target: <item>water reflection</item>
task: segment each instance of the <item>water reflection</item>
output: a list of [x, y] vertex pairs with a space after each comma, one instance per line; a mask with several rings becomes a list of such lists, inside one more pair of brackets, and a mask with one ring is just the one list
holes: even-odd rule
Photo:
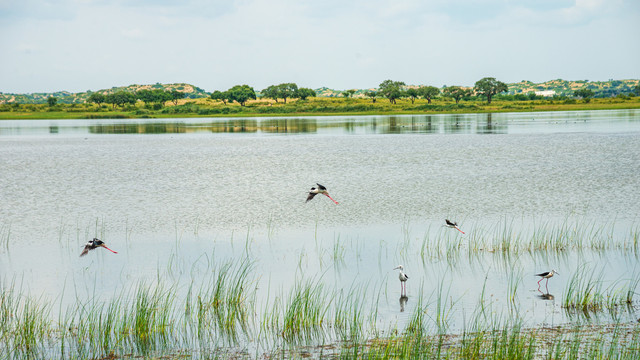
[[399, 299], [400, 308], [400, 312], [404, 312], [405, 311], [405, 307], [408, 301], [408, 297], [406, 295], [402, 295]]
[[555, 299], [554, 295], [553, 295], [549, 293], [543, 293], [542, 291], [538, 290], [540, 293], [540, 295], [538, 295], [538, 299], [539, 298], [546, 301], [550, 300], [554, 300]]
[[157, 119], [31, 120], [10, 120], [0, 122], [0, 136], [80, 134], [178, 134], [201, 133], [290, 134], [321, 134], [344, 135], [371, 134], [484, 134], [565, 132], [594, 130], [601, 131], [615, 123], [619, 126], [621, 122], [628, 130], [640, 130], [640, 111], [628, 110], [620, 111], [595, 111], [540, 113], [519, 113], [427, 115], [353, 116], [300, 117], [286, 118], [203, 118]]

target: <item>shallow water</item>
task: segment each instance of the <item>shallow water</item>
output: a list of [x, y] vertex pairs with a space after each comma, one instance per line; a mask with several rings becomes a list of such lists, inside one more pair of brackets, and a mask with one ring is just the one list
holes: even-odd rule
[[[497, 313], [519, 312], [529, 326], [572, 322], [575, 316], [561, 308], [560, 301], [570, 279], [583, 265], [602, 275], [603, 291], [640, 277], [637, 254], [628, 247], [620, 249], [504, 253], [488, 248], [473, 250], [477, 237], [490, 243], [511, 226], [515, 234], [527, 234], [545, 224], [576, 229], [594, 226], [586, 235], [603, 230], [600, 238], [615, 245], [636, 231], [640, 212], [640, 110], [423, 116], [130, 120], [45, 120], [0, 122], [0, 271], [4, 284], [14, 281], [31, 294], [65, 302], [96, 296], [109, 296], [140, 281], [161, 278], [185, 286], [215, 265], [247, 256], [255, 262], [256, 304], [273, 302], [274, 294], [286, 294], [297, 283], [315, 278], [336, 291], [367, 287], [361, 292], [377, 303], [376, 326], [385, 331], [394, 327], [403, 329], [419, 303], [432, 311], [438, 297], [451, 307], [446, 323], [451, 331], [460, 331], [481, 301]], [[99, 249], [82, 258], [77, 257], [86, 241], [95, 236], [104, 240], [118, 255]], [[410, 277], [407, 287], [408, 298], [401, 312], [400, 286], [394, 266], [402, 263]], [[339, 206], [321, 195], [305, 204], [306, 192], [317, 182], [325, 185]], [[613, 321], [614, 317], [638, 318], [635, 308], [614, 314], [591, 313], [591, 321]], [[533, 274], [554, 268], [561, 273], [540, 289]], [[445, 217], [458, 221], [466, 234], [442, 227]], [[513, 278], [517, 284], [515, 300], [509, 300]]]

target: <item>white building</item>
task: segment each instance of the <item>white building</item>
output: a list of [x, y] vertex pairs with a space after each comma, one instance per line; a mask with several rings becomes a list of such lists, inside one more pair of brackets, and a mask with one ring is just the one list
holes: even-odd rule
[[535, 95], [547, 97], [553, 97], [551, 96], [557, 95], [556, 94], [555, 90], [544, 90], [542, 91], [535, 91]]

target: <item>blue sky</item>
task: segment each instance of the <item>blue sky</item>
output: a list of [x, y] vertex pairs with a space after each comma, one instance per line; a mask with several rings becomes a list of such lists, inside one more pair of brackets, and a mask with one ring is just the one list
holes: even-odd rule
[[506, 83], [527, 80], [538, 82], [560, 78], [568, 80], [640, 79], [640, 0], [393, 0], [240, 0], [236, 1], [204, 0], [48, 0], [0, 0], [0, 92], [26, 93], [65, 90], [75, 92], [135, 84], [187, 82], [209, 91], [224, 90], [238, 84], [247, 84], [259, 91], [275, 83], [294, 82], [303, 87], [317, 88], [324, 86], [336, 89], [371, 88], [388, 79], [414, 84], [471, 86], [482, 77], [491, 76]]

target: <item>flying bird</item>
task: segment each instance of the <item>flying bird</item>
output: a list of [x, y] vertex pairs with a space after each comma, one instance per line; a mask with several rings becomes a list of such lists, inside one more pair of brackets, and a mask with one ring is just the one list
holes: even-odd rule
[[338, 204], [338, 202], [333, 199], [328, 193], [327, 188], [322, 185], [318, 183], [317, 182], [317, 187], [312, 187], [308, 194], [306, 201], [307, 202], [314, 198], [314, 196], [318, 194], [322, 194], [326, 196], [330, 199], [336, 204]]
[[454, 228], [461, 232], [462, 234], [466, 234], [461, 230], [460, 230], [457, 224], [457, 222], [453, 222], [447, 219], [445, 219], [445, 222], [447, 227]]
[[549, 271], [551, 272], [544, 272], [539, 274], [535, 274], [535, 276], [540, 276], [541, 278], [538, 282], [539, 287], [540, 287], [540, 283], [543, 279], [547, 279], [546, 284], [547, 286], [548, 284], [548, 279], [554, 276], [554, 274], [561, 275], [554, 270]]
[[85, 255], [91, 250], [95, 249], [99, 247], [102, 247], [116, 254], [117, 254], [117, 252], [110, 249], [104, 244], [104, 242], [96, 238], [92, 238], [94, 239], [88, 241], [80, 255], [81, 257]]
[[401, 283], [401, 293], [407, 294], [406, 293], [406, 282], [409, 278], [408, 275], [403, 272], [404, 268], [403, 269], [403, 265], [399, 265], [392, 270], [399, 270], [399, 276], [398, 276]]

